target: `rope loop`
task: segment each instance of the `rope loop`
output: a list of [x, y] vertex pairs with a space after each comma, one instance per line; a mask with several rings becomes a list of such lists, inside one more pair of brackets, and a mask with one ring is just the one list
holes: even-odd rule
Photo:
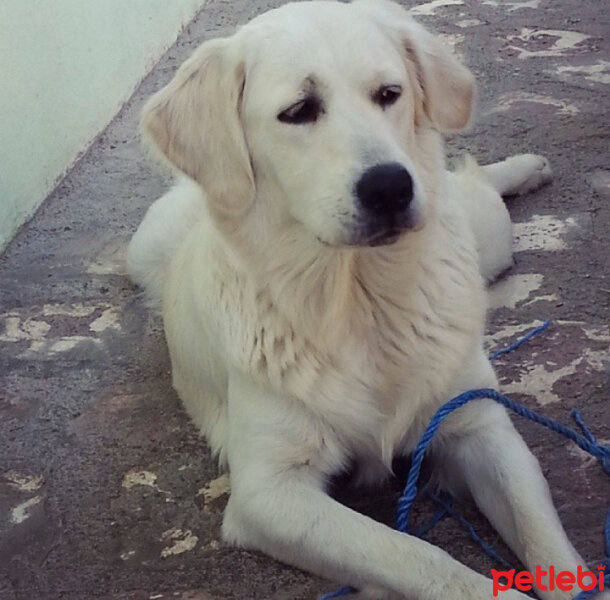
[[[484, 388], [467, 391], [455, 397], [439, 408], [430, 421], [412, 453], [411, 465], [403, 492], [397, 504], [396, 529], [406, 534], [409, 533], [409, 514], [418, 492], [418, 482], [422, 464], [427, 450], [443, 421], [453, 412], [474, 400], [487, 398], [494, 400], [519, 415], [563, 435], [599, 461], [606, 474], [610, 475], [610, 445], [599, 444], [596, 438], [584, 421], [578, 409], [572, 409], [571, 414], [581, 433], [534, 411], [512, 400], [493, 389]], [[428, 496], [438, 508], [430, 521], [413, 534], [420, 537], [426, 534], [439, 522], [448, 516], [454, 517], [468, 532], [471, 538], [476, 541], [485, 553], [509, 570], [512, 566], [478, 535], [472, 525], [453, 506], [452, 499], [434, 495], [429, 492]], [[547, 320], [541, 325], [533, 329], [509, 346], [490, 355], [491, 360], [512, 352], [535, 336], [549, 328], [551, 322]], [[606, 558], [600, 563], [606, 565], [605, 587], [610, 588], [610, 509], [607, 515], [604, 531]], [[345, 587], [322, 596], [317, 600], [329, 600], [354, 593], [355, 589], [351, 587]], [[586, 600], [598, 593], [599, 587], [593, 590], [580, 592], [573, 600]]]

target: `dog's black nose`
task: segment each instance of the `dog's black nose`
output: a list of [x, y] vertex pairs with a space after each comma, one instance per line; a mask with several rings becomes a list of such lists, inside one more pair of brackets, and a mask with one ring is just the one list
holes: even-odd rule
[[398, 163], [383, 163], [370, 168], [364, 173], [356, 185], [356, 195], [364, 208], [379, 217], [395, 215], [405, 211], [413, 199], [413, 181], [408, 171]]

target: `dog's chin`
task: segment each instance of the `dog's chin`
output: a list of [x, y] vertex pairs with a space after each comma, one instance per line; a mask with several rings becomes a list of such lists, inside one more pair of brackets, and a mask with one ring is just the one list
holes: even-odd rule
[[324, 245], [329, 247], [344, 248], [375, 248], [394, 245], [396, 243], [410, 232], [414, 230], [413, 228], [406, 228], [397, 229], [396, 228], [364, 234], [362, 233], [352, 236], [347, 239], [329, 241], [317, 236], [318, 241]]
[[388, 229], [390, 230], [377, 232], [359, 241], [352, 245], [373, 248], [393, 245], [405, 235], [406, 235], [409, 229]]
[[352, 228], [332, 238], [316, 235], [317, 240], [322, 244], [329, 247], [346, 248], [374, 248], [394, 245], [400, 240], [412, 233], [421, 230], [425, 224], [425, 219], [423, 215], [410, 214], [406, 217], [386, 223], [370, 223]]
[[362, 231], [357, 232], [353, 237], [349, 245], [359, 247], [367, 247], [374, 248], [393, 245], [410, 234], [423, 228], [424, 224], [423, 218], [415, 219], [411, 218], [400, 224], [391, 224], [384, 227], [377, 227]]

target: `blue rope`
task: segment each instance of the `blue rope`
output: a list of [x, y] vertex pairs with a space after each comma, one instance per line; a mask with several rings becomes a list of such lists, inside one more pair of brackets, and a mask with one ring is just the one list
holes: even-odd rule
[[340, 597], [355, 593], [357, 591], [353, 588], [348, 586], [349, 587], [344, 587], [334, 591], [329, 592], [318, 598], [318, 600], [329, 600]]
[[440, 506], [445, 516], [452, 516], [467, 530], [472, 540], [478, 544], [488, 556], [495, 560], [507, 569], [511, 569], [512, 565], [496, 552], [494, 548], [483, 540], [477, 533], [474, 527], [458, 510], [454, 509], [450, 500], [446, 500], [429, 492], [428, 495], [433, 502]]
[[[451, 514], [440, 498], [439, 497], [437, 504], [439, 506], [429, 521], [418, 529], [414, 534], [416, 537], [421, 538], [434, 528], [437, 524]], [[437, 499], [430, 491], [428, 495], [433, 502]], [[452, 500], [449, 496], [445, 502], [451, 506]]]
[[[511, 400], [493, 389], [479, 389], [465, 392], [455, 397], [437, 410], [420, 439], [413, 452], [411, 466], [403, 492], [398, 501], [396, 522], [398, 530], [404, 533], [409, 531], [409, 513], [417, 494], [417, 484], [426, 451], [443, 421], [453, 412], [473, 400], [487, 398], [492, 399], [520, 415], [563, 435], [575, 443], [581, 448], [599, 460], [605, 472], [610, 476], [610, 445], [600, 445], [576, 409], [571, 410], [571, 416], [582, 431], [582, 435], [571, 429], [522, 405]], [[452, 516], [467, 529], [471, 538], [479, 544], [486, 554], [497, 561], [505, 567], [511, 568], [510, 564], [505, 560], [477, 534], [473, 526], [453, 507], [451, 502], [427, 493], [438, 508], [430, 521], [414, 534], [420, 537], [430, 531], [436, 524], [448, 516]], [[494, 353], [489, 358], [493, 360], [514, 350], [548, 328], [551, 321], [545, 321], [542, 325], [532, 330], [509, 346]], [[604, 532], [607, 558], [602, 562], [610, 570], [610, 510], [606, 520]], [[354, 593], [355, 589], [351, 587], [345, 587], [321, 596], [318, 600], [329, 600]], [[597, 588], [590, 591], [584, 591], [577, 595], [573, 600], [585, 600], [598, 592]], [[604, 581], [610, 585], [610, 572], [605, 576]]]
[[523, 344], [525, 343], [535, 336], [544, 331], [551, 325], [551, 322], [548, 320], [538, 327], [533, 329], [525, 335], [517, 340], [512, 344], [507, 347], [495, 352], [489, 356], [490, 360], [494, 360], [498, 358], [503, 355], [507, 354], [513, 351]]
[[455, 410], [463, 406], [475, 398], [487, 397], [487, 390], [474, 390], [462, 394], [454, 398], [440, 408], [431, 419], [413, 452], [411, 466], [403, 493], [398, 501], [396, 529], [404, 533], [408, 533], [408, 523], [409, 513], [418, 491], [417, 485], [423, 460], [427, 449], [443, 421]]
[[[595, 437], [583, 420], [580, 412], [576, 409], [572, 409], [571, 414], [576, 423], [581, 429], [584, 435], [589, 442], [599, 447], [599, 445]], [[599, 459], [605, 472], [610, 476], [610, 460], [608, 456]], [[607, 451], [610, 450], [610, 446], [606, 445], [602, 445], [601, 448], [605, 448]], [[610, 545], [608, 549], [610, 555]]]
[[475, 399], [491, 398], [520, 415], [544, 426], [570, 439], [581, 448], [599, 460], [603, 464], [610, 460], [610, 447], [599, 445], [565, 426], [533, 411], [528, 408], [513, 401], [493, 389], [479, 389], [465, 392], [452, 399], [438, 410], [431, 420], [413, 452], [411, 467], [403, 493], [398, 502], [397, 530], [408, 533], [408, 524], [409, 512], [417, 493], [417, 483], [425, 454], [433, 438], [443, 421], [454, 411]]

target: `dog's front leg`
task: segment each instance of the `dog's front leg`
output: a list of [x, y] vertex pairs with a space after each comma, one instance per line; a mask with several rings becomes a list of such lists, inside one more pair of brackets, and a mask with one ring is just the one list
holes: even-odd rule
[[[464, 407], [449, 417], [440, 429], [440, 437], [434, 451], [440, 471], [449, 489], [455, 493], [465, 486], [479, 507], [531, 573], [535, 573], [537, 565], [548, 574], [551, 564], [556, 572], [569, 571], [575, 574], [579, 565], [586, 569], [584, 562], [567, 538], [552, 502], [549, 489], [538, 462], [512, 424], [504, 408], [491, 400], [478, 400]], [[481, 352], [467, 369], [465, 378], [471, 380], [459, 382], [461, 390], [496, 386], [496, 380], [488, 361]], [[547, 590], [548, 576], [536, 594], [545, 600], [569, 600], [578, 594], [578, 587], [571, 591]], [[610, 598], [603, 593], [599, 598]]]
[[[336, 581], [360, 587], [370, 584], [392, 591], [412, 600], [489, 600], [492, 596], [492, 581], [462, 565], [438, 548], [416, 538], [399, 533], [332, 500], [323, 490], [325, 475], [339, 466], [344, 457], [331, 428], [315, 417], [299, 402], [262, 389], [240, 374], [231, 374], [229, 382], [228, 439], [228, 457], [231, 473], [231, 496], [224, 515], [223, 532], [226, 541], [262, 551], [280, 560]], [[501, 597], [507, 600], [525, 600], [525, 596], [517, 592], [507, 592]]]

